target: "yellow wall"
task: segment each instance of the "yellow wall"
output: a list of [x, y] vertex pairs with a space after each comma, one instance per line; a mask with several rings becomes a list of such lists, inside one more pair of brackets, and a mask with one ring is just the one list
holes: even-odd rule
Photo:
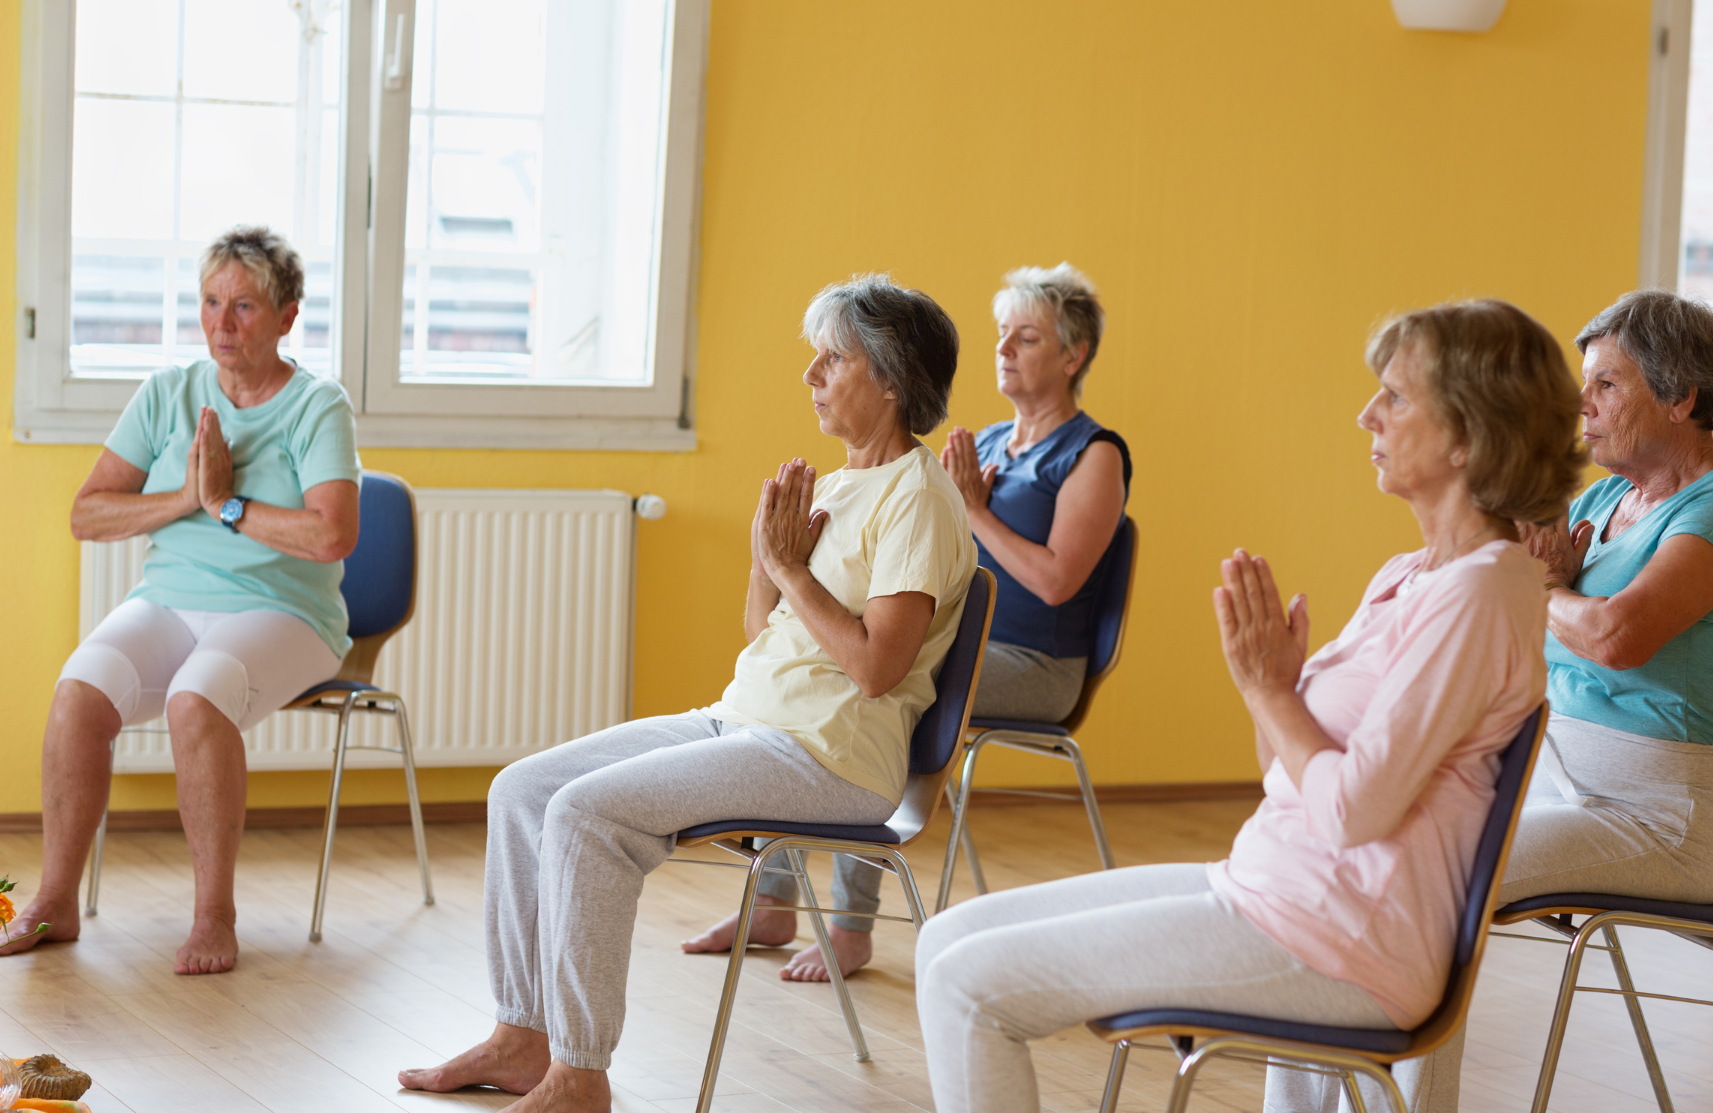
[[[682, 711], [716, 696], [739, 646], [747, 524], [760, 478], [793, 453], [828, 468], [843, 462], [839, 446], [818, 434], [799, 374], [809, 351], [795, 335], [802, 307], [819, 286], [857, 270], [884, 269], [940, 298], [962, 329], [966, 349], [952, 417], [973, 427], [1009, 416], [991, 383], [989, 296], [1008, 267], [1072, 259], [1103, 286], [1111, 328], [1086, 390], [1087, 409], [1128, 436], [1140, 466], [1131, 506], [1143, 527], [1139, 587], [1126, 653], [1085, 734], [1095, 778], [1108, 783], [1238, 780], [1256, 777], [1247, 721], [1226, 677], [1208, 604], [1218, 558], [1240, 543], [1271, 556], [1288, 589], [1309, 592], [1317, 644], [1343, 623], [1381, 560], [1418, 542], [1406, 509], [1375, 492], [1355, 414], [1373, 385], [1359, 358], [1367, 329], [1384, 312], [1466, 294], [1510, 297], [1566, 339], [1636, 274], [1646, 89], [1648, 5], [1644, 0], [1517, 0], [1492, 33], [1473, 37], [1401, 31], [1383, 0], [1272, 2], [881, 0], [865, 5], [714, 0], [709, 75], [699, 303], [699, 450], [690, 454], [370, 450], [364, 460], [424, 486], [611, 487], [666, 496], [669, 517], [641, 525], [636, 712]], [[66, 530], [66, 508], [96, 449], [21, 445], [0, 437], [0, 707], [0, 812], [39, 809], [38, 744], [53, 679], [76, 638], [77, 552]], [[14, 322], [16, 92], [7, 79], [0, 99], [0, 310]], [[253, 774], [253, 806], [320, 803], [325, 777], [308, 774]], [[428, 799], [479, 798], [491, 770], [427, 772]], [[168, 778], [122, 778], [115, 807], [170, 807]], [[16, 73], [19, 0], [0, 0], [0, 74]], [[397, 800], [396, 778], [376, 772], [358, 778], [351, 800]], [[1040, 784], [1056, 771], [995, 757], [993, 777]], [[10, 407], [14, 353], [0, 349], [0, 398]]]

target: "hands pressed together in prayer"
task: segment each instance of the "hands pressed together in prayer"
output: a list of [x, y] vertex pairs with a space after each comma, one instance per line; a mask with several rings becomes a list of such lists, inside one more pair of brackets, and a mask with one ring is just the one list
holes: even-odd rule
[[779, 588], [785, 575], [801, 568], [805, 570], [829, 515], [825, 510], [812, 510], [816, 469], [799, 457], [780, 465], [777, 476], [764, 481], [762, 493], [752, 525], [752, 560], [754, 568]]
[[998, 464], [980, 465], [973, 434], [959, 425], [951, 430], [946, 446], [939, 455], [942, 465], [963, 496], [967, 513], [973, 515], [988, 508], [995, 477], [998, 470]]
[[204, 406], [201, 411], [197, 431], [187, 452], [185, 483], [180, 492], [186, 516], [200, 509], [218, 520], [221, 508], [233, 493], [233, 464], [230, 447], [224, 439], [217, 414], [212, 407]]
[[1213, 592], [1224, 655], [1231, 675], [1250, 712], [1257, 730], [1257, 756], [1264, 773], [1276, 757], [1282, 761], [1290, 780], [1300, 788], [1304, 768], [1317, 752], [1334, 746], [1296, 690], [1308, 652], [1309, 625], [1306, 596], [1298, 593], [1285, 609], [1268, 563], [1239, 549], [1221, 564], [1222, 585]]
[[1594, 524], [1585, 518], [1571, 527], [1566, 515], [1549, 525], [1539, 525], [1521, 522], [1516, 523], [1520, 538], [1533, 556], [1547, 565], [1545, 580], [1547, 588], [1570, 588], [1579, 576], [1594, 535]]

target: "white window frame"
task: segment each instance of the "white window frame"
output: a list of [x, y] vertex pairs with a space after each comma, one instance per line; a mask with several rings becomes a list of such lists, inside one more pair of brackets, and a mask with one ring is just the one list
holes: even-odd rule
[[[403, 270], [404, 171], [408, 156], [409, 86], [389, 90], [380, 71], [377, 28], [406, 20], [401, 65], [409, 74], [415, 0], [343, 0], [347, 57], [343, 77], [332, 352], [333, 366], [357, 409], [359, 444], [376, 447], [582, 448], [682, 451], [693, 449], [694, 305], [709, 0], [672, 0], [667, 33], [667, 70], [649, 345], [650, 385], [398, 384], [399, 345], [378, 342], [397, 333]], [[13, 437], [23, 443], [101, 443], [136, 387], [135, 381], [76, 378], [70, 368], [71, 177], [75, 0], [23, 0], [21, 32], [18, 216], [18, 316]], [[400, 225], [388, 233], [396, 251], [381, 251], [371, 216]], [[384, 148], [372, 138], [378, 133], [392, 140]]]
[[1650, 70], [1637, 286], [1677, 290], [1682, 262], [1682, 207], [1693, 6], [1693, 0], [1653, 0], [1650, 27]]

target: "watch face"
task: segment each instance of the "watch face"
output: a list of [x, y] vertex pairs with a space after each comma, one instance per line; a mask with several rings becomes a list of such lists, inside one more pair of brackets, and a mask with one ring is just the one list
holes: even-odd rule
[[242, 515], [244, 503], [239, 499], [234, 497], [227, 500], [222, 506], [220, 516], [221, 521], [229, 525], [238, 520]]

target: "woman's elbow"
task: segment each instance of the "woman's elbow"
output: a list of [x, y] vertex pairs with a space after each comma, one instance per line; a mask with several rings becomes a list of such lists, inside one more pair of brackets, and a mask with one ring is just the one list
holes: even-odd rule
[[852, 673], [851, 678], [865, 697], [871, 699], [877, 699], [891, 692], [908, 674], [908, 667], [902, 670], [893, 669], [884, 671], [873, 670], [865, 671], [861, 674]]

